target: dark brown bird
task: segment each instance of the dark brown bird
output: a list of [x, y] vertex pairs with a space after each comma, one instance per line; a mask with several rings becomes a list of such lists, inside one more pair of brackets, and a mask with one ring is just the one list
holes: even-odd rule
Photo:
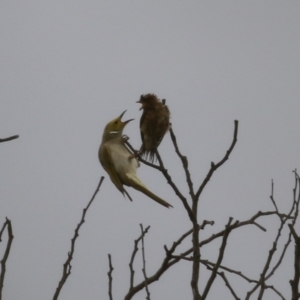
[[142, 145], [140, 151], [141, 156], [150, 161], [153, 162], [156, 155], [156, 151], [164, 136], [168, 130], [170, 126], [170, 112], [167, 106], [159, 100], [155, 94], [147, 94], [145, 95], [141, 95], [140, 100], [136, 102], [142, 104], [140, 110], [143, 109], [143, 113], [140, 120], [140, 129], [141, 133]]

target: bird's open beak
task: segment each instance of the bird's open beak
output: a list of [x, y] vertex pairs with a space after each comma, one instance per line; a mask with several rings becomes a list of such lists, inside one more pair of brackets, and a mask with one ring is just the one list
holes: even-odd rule
[[126, 112], [128, 110], [125, 110], [119, 117], [120, 121], [121, 120], [123, 116]]
[[138, 103], [142, 104], [142, 105], [139, 110], [142, 110], [143, 109], [143, 105], [141, 101], [140, 100], [135, 102]]
[[[127, 110], [125, 110], [119, 117], [120, 121]], [[125, 124], [129, 123], [131, 121], [135, 119], [129, 119], [129, 120], [122, 122]]]

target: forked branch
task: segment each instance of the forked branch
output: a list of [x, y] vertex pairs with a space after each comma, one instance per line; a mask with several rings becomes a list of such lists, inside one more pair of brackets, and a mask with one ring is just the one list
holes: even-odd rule
[[235, 120], [234, 123], [234, 130], [233, 139], [231, 145], [227, 151], [225, 155], [217, 164], [211, 163], [211, 167], [206, 177], [200, 186], [197, 192], [196, 193], [196, 198], [199, 199], [199, 197], [205, 187], [215, 171], [221, 166], [228, 160], [231, 153], [237, 141], [238, 129], [238, 120]]

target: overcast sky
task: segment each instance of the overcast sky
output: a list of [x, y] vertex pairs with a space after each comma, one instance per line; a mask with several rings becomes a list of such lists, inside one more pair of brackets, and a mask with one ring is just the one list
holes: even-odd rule
[[[162, 175], [144, 165], [138, 171], [140, 177], [152, 191], [173, 205], [174, 209], [166, 209], [140, 193], [128, 188], [133, 203], [124, 198], [111, 182], [98, 162], [97, 154], [105, 124], [127, 109], [124, 119], [135, 118], [124, 130], [136, 148], [140, 148], [139, 120], [141, 113], [136, 102], [142, 93], [156, 93], [159, 98], [165, 98], [171, 112], [172, 124], [182, 153], [188, 156], [195, 187], [200, 184], [209, 170], [211, 161], [218, 162], [231, 144], [235, 119], [239, 120], [238, 142], [229, 160], [214, 176], [201, 197], [199, 219], [215, 220], [214, 228], [207, 228], [204, 237], [224, 227], [230, 216], [242, 221], [260, 210], [274, 210], [269, 199], [272, 179], [275, 185], [275, 198], [280, 209], [285, 213], [290, 208], [294, 183], [293, 170], [300, 167], [299, 113], [300, 109], [300, 1], [294, 1], [70, 1], [5, 0], [0, 2], [0, 139], [19, 133], [20, 139], [0, 144], [0, 225], [7, 217], [11, 219], [15, 236], [7, 266], [4, 294], [4, 300], [30, 300], [51, 299], [61, 275], [73, 232], [102, 175], [106, 177], [101, 189], [89, 211], [77, 242], [71, 275], [60, 296], [60, 300], [107, 299], [108, 252], [113, 256], [114, 298], [120, 300], [129, 286], [129, 261], [134, 241], [140, 234], [139, 223], [152, 226], [145, 240], [149, 274], [155, 271], [164, 255], [163, 244], [170, 245], [192, 226], [182, 205]], [[262, 223], [271, 230], [265, 233], [255, 228], [244, 229], [230, 238], [225, 264], [244, 271], [246, 275], [258, 278], [276, 232], [277, 218], [268, 218]], [[150, 288], [153, 299], [191, 299], [191, 265], [183, 261]], [[184, 173], [167, 134], [159, 149], [168, 170], [182, 192], [188, 197]], [[290, 298], [289, 281], [292, 277], [293, 251], [292, 247], [278, 278], [270, 283], [278, 284], [285, 297]], [[208, 299], [230, 299], [230, 294], [219, 280]], [[220, 247], [217, 243], [203, 251], [203, 258], [212, 258]], [[140, 256], [136, 265], [137, 277], [141, 278]], [[144, 291], [134, 299], [146, 299]], [[188, 239], [181, 251], [190, 246]], [[271, 292], [265, 299], [275, 299]], [[0, 243], [1, 256], [5, 244]], [[245, 289], [239, 288], [241, 298]]]

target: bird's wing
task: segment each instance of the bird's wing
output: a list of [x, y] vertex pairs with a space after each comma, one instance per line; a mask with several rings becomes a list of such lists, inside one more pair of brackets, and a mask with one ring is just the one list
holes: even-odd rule
[[123, 185], [116, 171], [115, 166], [112, 159], [111, 153], [109, 147], [108, 147], [104, 144], [103, 146], [102, 144], [103, 157], [107, 158], [101, 161], [103, 167], [109, 175], [112, 181], [118, 189], [120, 191], [123, 193], [125, 192]]
[[145, 120], [145, 111], [144, 111], [140, 119], [140, 130], [142, 143], [144, 143], [144, 136], [142, 128]]
[[135, 174], [127, 173], [126, 172], [127, 180], [126, 184], [143, 193], [158, 203], [168, 208], [173, 206], [153, 193], [146, 187], [143, 183]]
[[118, 175], [113, 162], [110, 149], [105, 144], [101, 146], [103, 148], [101, 149], [103, 156], [107, 159], [101, 159], [101, 163], [103, 167], [109, 175], [111, 180], [115, 185], [120, 192], [124, 195], [124, 193], [126, 194], [130, 201], [133, 201], [129, 194], [128, 193], [123, 186], [123, 185]]

